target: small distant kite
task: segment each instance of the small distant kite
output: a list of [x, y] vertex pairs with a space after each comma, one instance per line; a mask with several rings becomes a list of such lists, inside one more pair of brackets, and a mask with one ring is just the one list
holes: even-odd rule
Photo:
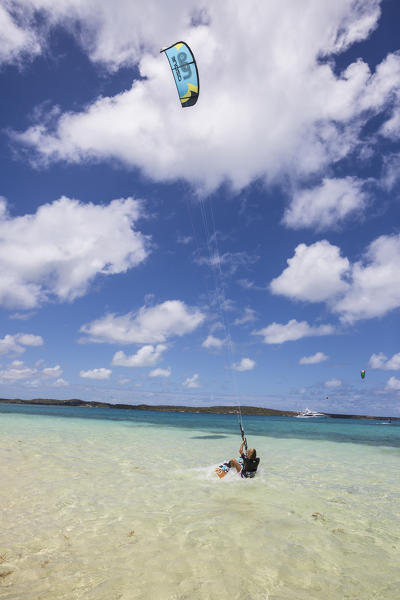
[[181, 41], [167, 48], [163, 48], [160, 52], [165, 52], [169, 62], [175, 81], [182, 107], [189, 107], [195, 105], [199, 96], [199, 80], [198, 71], [195, 59], [189, 47], [186, 43]]
[[363, 369], [360, 374], [361, 374], [361, 378], [364, 379], [366, 374], [366, 371]]

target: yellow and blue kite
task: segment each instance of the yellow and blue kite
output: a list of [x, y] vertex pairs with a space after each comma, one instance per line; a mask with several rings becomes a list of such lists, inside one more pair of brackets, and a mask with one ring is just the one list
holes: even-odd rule
[[172, 70], [182, 107], [187, 107], [195, 105], [199, 96], [199, 79], [197, 67], [195, 59], [189, 47], [186, 43], [181, 41], [167, 48], [162, 49], [161, 52], [165, 52]]

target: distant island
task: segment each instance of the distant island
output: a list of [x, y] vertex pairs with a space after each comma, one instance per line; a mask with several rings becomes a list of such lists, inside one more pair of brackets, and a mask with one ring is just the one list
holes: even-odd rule
[[[24, 400], [16, 398], [12, 399], [8, 399], [0, 398], [0, 404], [44, 405], [57, 406], [89, 407], [94, 408], [108, 408], [128, 410], [138, 410], [172, 412], [196, 413], [215, 414], [235, 414], [239, 411], [237, 406], [217, 406], [197, 407], [178, 405], [153, 405], [139, 404], [135, 405], [116, 403], [111, 403], [92, 401], [85, 401], [78, 399], [63, 400], [39, 398], [28, 400]], [[282, 416], [293, 417], [298, 415], [298, 411], [287, 411], [251, 406], [241, 406], [240, 408], [242, 415], [265, 416]], [[344, 414], [332, 413], [323, 413], [325, 417], [348, 419], [362, 419], [385, 420], [389, 419], [399, 421], [400, 417], [392, 417]]]

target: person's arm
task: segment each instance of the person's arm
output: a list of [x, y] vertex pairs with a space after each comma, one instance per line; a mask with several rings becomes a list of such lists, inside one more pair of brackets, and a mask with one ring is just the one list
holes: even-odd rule
[[240, 447], [239, 451], [239, 455], [241, 456], [243, 452], [244, 444], [245, 444], [244, 440], [243, 440]]

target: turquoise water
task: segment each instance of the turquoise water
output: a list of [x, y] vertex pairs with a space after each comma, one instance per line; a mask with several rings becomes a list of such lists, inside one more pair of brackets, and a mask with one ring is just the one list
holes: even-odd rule
[[[388, 426], [386, 421], [376, 420], [313, 418], [303, 419], [282, 417], [244, 416], [246, 434], [250, 437], [268, 437], [323, 440], [335, 442], [342, 442], [382, 446], [400, 447], [400, 421], [394, 421]], [[180, 429], [201, 429], [207, 432], [219, 434], [238, 434], [238, 421], [236, 417], [231, 415], [149, 411], [138, 411], [102, 408], [50, 406], [14, 405], [9, 405], [0, 405], [0, 413], [25, 414], [35, 416], [45, 415], [49, 416], [116, 421], [131, 422], [137, 426], [149, 424]], [[253, 440], [254, 446], [257, 441]]]
[[137, 599], [178, 600], [188, 599], [295, 600], [310, 599], [397, 599], [400, 582], [397, 557], [400, 549], [399, 480], [400, 424], [384, 425], [378, 421], [244, 417], [249, 444], [256, 447], [262, 462], [257, 477], [249, 482], [231, 474], [219, 481], [213, 469], [220, 461], [237, 455], [240, 440], [235, 416], [131, 411], [67, 407], [30, 407], [11, 405], [0, 407], [0, 466], [2, 525], [0, 532], [0, 597], [7, 600], [58, 599], [124, 600]]

